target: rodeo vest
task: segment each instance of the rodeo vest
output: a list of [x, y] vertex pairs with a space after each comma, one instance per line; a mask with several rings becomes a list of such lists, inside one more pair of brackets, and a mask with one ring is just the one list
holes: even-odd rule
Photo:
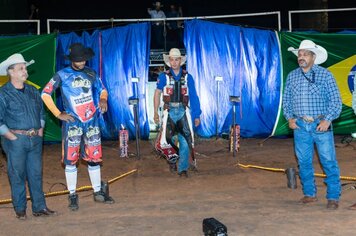
[[185, 108], [187, 105], [188, 107], [189, 97], [189, 91], [187, 83], [187, 78], [188, 74], [186, 70], [182, 70], [182, 75], [180, 79], [179, 80], [175, 80], [170, 70], [169, 70], [165, 72], [166, 76], [166, 85], [163, 89], [163, 93], [164, 109], [170, 108], [169, 107], [169, 105], [176, 104], [183, 104]]

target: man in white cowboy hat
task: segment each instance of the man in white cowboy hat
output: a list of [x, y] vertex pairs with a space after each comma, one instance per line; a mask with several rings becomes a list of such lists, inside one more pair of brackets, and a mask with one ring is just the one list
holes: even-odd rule
[[324, 48], [310, 40], [303, 40], [297, 49], [291, 47], [287, 50], [294, 53], [297, 57], [299, 67], [288, 74], [283, 97], [283, 108], [284, 116], [288, 121], [289, 127], [294, 131], [294, 147], [299, 167], [299, 175], [303, 190], [304, 196], [300, 201], [303, 204], [309, 204], [317, 201], [317, 190], [314, 175], [313, 160], [315, 143], [319, 155], [319, 159], [326, 175], [325, 182], [327, 186], [326, 196], [327, 202], [327, 209], [337, 209], [341, 195], [340, 172], [336, 155], [332, 125], [332, 121], [340, 116], [342, 105], [339, 89], [331, 72], [318, 65], [324, 63], [327, 59], [327, 52]]
[[2, 146], [7, 157], [7, 164], [8, 176], [10, 181], [12, 202], [17, 218], [22, 220], [26, 219], [26, 210], [27, 206], [26, 191], [26, 182], [27, 180], [32, 204], [32, 212], [34, 216], [45, 216], [54, 215], [57, 213], [47, 208], [43, 190], [42, 173], [42, 153], [43, 131], [45, 123], [45, 114], [42, 101], [38, 90], [25, 82], [28, 77], [27, 66], [33, 64], [34, 60], [27, 62], [21, 54], [17, 53], [12, 55], [0, 64], [0, 75], [8, 75], [9, 81], [0, 88], [0, 131]]
[[[76, 192], [77, 176], [77, 164], [80, 158], [87, 162], [89, 175], [94, 193], [94, 201], [109, 204], [114, 203], [114, 200], [110, 197], [105, 189], [101, 180], [101, 166], [102, 158], [101, 137], [98, 114], [103, 113], [107, 111], [107, 98], [108, 94], [96, 72], [85, 65], [87, 60], [91, 59], [94, 55], [93, 50], [79, 43], [73, 43], [69, 49], [71, 53], [65, 57], [71, 61], [71, 65], [57, 72], [51, 79], [44, 88], [41, 95], [44, 102], [53, 115], [62, 121], [62, 132], [63, 152], [62, 161], [65, 166], [65, 173], [68, 191], [69, 210], [75, 211], [79, 209], [79, 198]], [[56, 89], [60, 88], [63, 102], [63, 111], [60, 111], [55, 104], [51, 96]], [[96, 101], [94, 92], [96, 92], [100, 100]]]
[[[151, 36], [152, 43], [152, 47], [155, 48], [163, 48], [163, 44], [164, 40], [163, 35], [164, 30], [163, 21], [153, 21], [152, 24], [152, 29], [151, 33], [152, 37]], [[150, 8], [147, 9], [148, 14], [150, 15], [152, 19], [161, 19], [166, 18], [165, 12], [161, 10], [163, 6], [160, 1], [154, 1], [152, 5], [156, 8], [153, 10]]]
[[[355, 66], [354, 68], [353, 66], [352, 71], [350, 71], [349, 78], [351, 77], [353, 81], [354, 87], [354, 89], [352, 93], [352, 108], [354, 112], [355, 115], [356, 113], [356, 85], [355, 70]], [[355, 203], [349, 207], [349, 210], [356, 210], [356, 203]], [[356, 138], [356, 133], [355, 132], [351, 133], [351, 135], [353, 138]]]
[[[169, 68], [166, 72], [160, 74], [157, 81], [157, 87], [154, 94], [154, 121], [158, 124], [160, 121], [158, 111], [161, 100], [161, 94], [163, 93], [164, 108], [162, 121], [163, 125], [162, 138], [161, 143], [166, 141], [179, 153], [178, 170], [178, 175], [188, 177], [189, 160], [189, 156], [194, 157], [194, 139], [192, 123], [193, 121], [195, 127], [199, 126], [201, 112], [199, 99], [196, 90], [193, 78], [187, 71], [182, 69], [181, 66], [186, 62], [186, 56], [182, 56], [179, 49], [173, 48], [169, 51], [169, 55], [163, 55], [164, 61]], [[175, 170], [177, 166], [174, 159], [170, 164], [171, 170]], [[174, 138], [175, 134], [178, 136], [179, 148], [175, 145]]]

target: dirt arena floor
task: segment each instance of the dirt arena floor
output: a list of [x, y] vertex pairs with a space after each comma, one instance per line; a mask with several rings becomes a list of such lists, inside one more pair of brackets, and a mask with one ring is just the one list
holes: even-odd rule
[[[356, 143], [342, 143], [343, 136], [335, 136], [335, 143], [342, 177], [347, 177], [342, 181], [343, 191], [338, 211], [326, 210], [325, 187], [322, 177], [316, 177], [319, 201], [309, 206], [299, 205], [298, 200], [303, 196], [298, 178], [296, 189], [287, 188], [287, 177], [283, 169], [297, 166], [293, 150], [293, 139], [289, 138], [284, 139], [272, 138], [266, 140], [258, 139], [240, 139], [241, 147], [235, 159], [228, 149], [228, 141], [224, 139], [197, 139], [195, 150], [199, 172], [190, 173], [188, 178], [182, 177], [170, 172], [164, 159], [160, 158], [153, 150], [153, 141], [140, 141], [140, 159], [135, 158], [136, 146], [135, 141], [130, 142], [129, 150], [131, 154], [129, 158], [119, 158], [118, 142], [108, 141], [103, 143], [104, 162], [102, 168], [102, 179], [109, 182], [110, 194], [116, 200], [116, 204], [108, 205], [93, 202], [92, 190], [79, 191], [79, 211], [71, 212], [68, 208], [64, 171], [59, 161], [61, 149], [59, 144], [44, 145], [44, 163], [43, 174], [45, 193], [59, 193], [47, 197], [48, 208], [58, 211], [58, 215], [53, 217], [32, 217], [30, 200], [28, 203], [27, 218], [24, 222], [16, 219], [11, 203], [0, 204], [0, 235], [121, 235], [139, 236], [145, 235], [194, 236], [203, 235], [202, 224], [204, 218], [215, 218], [225, 225], [229, 236], [246, 235], [355, 235], [356, 211], [347, 210], [348, 206], [356, 202], [355, 180], [356, 170]], [[10, 199], [10, 190], [6, 170], [6, 160], [2, 155], [0, 178], [0, 201]], [[81, 163], [78, 170], [78, 188], [90, 185], [86, 165]], [[318, 160], [315, 158], [314, 162], [316, 173], [322, 174]], [[244, 168], [236, 164], [253, 165], [263, 168]]]

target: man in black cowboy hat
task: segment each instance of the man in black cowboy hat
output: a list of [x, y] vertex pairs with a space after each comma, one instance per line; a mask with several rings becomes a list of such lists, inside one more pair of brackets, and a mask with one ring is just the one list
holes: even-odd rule
[[[78, 200], [78, 195], [76, 194], [77, 174], [77, 169], [76, 165], [80, 157], [87, 162], [89, 175], [94, 193], [94, 199], [96, 202], [109, 203], [115, 202], [101, 186], [101, 171], [100, 164], [102, 160], [101, 137], [98, 118], [98, 114], [103, 113], [107, 111], [107, 98], [108, 94], [96, 72], [90, 68], [85, 66], [86, 62], [94, 56], [94, 51], [90, 48], [85, 48], [81, 43], [75, 43], [70, 46], [70, 54], [65, 57], [71, 61], [71, 66], [65, 68], [57, 72], [47, 84], [44, 88], [41, 95], [43, 101], [54, 116], [63, 121], [62, 126], [62, 138], [63, 148], [62, 161], [65, 166], [65, 173], [69, 195], [69, 208], [74, 211], [79, 209]], [[55, 104], [51, 97], [52, 94], [59, 86], [61, 91], [64, 111], [60, 111]], [[100, 99], [95, 98], [100, 97]]]

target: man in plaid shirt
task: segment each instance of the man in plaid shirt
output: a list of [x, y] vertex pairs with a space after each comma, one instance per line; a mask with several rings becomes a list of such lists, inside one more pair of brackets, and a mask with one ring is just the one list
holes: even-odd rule
[[326, 196], [327, 202], [327, 209], [334, 210], [338, 208], [339, 200], [341, 193], [340, 172], [336, 156], [332, 126], [332, 121], [340, 115], [342, 108], [342, 103], [339, 90], [335, 80], [331, 72], [319, 65], [327, 60], [327, 51], [322, 47], [309, 40], [303, 40], [299, 48], [295, 49], [291, 47], [287, 49], [297, 55], [299, 67], [289, 73], [287, 79], [283, 96], [283, 110], [285, 118], [288, 120], [289, 127], [294, 130], [294, 147], [298, 162], [300, 179], [303, 189], [304, 197], [299, 201], [303, 204], [308, 204], [317, 201], [317, 190], [315, 182], [313, 162], [314, 150], [315, 143], [319, 156], [320, 162], [326, 175], [325, 182], [327, 186]]

